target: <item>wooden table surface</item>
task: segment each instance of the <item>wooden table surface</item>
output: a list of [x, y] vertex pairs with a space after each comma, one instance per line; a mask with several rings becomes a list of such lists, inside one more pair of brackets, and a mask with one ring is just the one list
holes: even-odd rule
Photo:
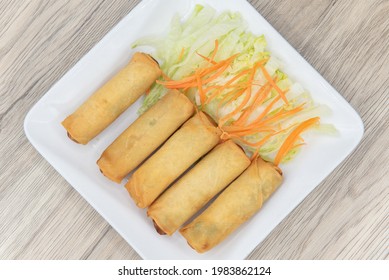
[[[341, 164], [250, 254], [249, 259], [389, 259], [389, 230], [388, 145], [389, 133], [388, 129], [389, 61], [389, 0], [251, 0], [252, 5], [328, 80], [359, 113], [365, 125], [365, 133], [361, 143], [351, 155]], [[140, 259], [138, 255], [126, 242], [46, 161], [30, 144], [23, 131], [23, 121], [30, 108], [80, 59], [118, 22], [140, 2], [136, 0], [86, 0], [32, 0], [18, 1], [0, 0], [0, 228], [0, 259]]]

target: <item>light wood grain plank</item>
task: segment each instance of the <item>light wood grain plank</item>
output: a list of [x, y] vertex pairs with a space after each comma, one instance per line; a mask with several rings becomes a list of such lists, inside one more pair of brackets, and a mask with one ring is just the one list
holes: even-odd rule
[[[2, 34], [0, 62], [2, 66], [0, 74], [0, 84], [3, 100], [1, 104], [0, 127], [1, 152], [0, 167], [0, 196], [1, 220], [7, 222], [0, 225], [1, 238], [0, 258], [31, 258], [78, 259], [86, 258], [92, 249], [110, 227], [63, 179], [34, 150], [25, 138], [22, 125], [24, 117], [29, 109], [49, 88], [120, 20], [137, 3], [119, 2], [89, 1], [87, 5], [80, 5], [80, 1], [73, 1], [63, 6], [57, 1], [33, 1], [18, 6], [10, 7], [10, 15], [16, 9], [20, 15], [13, 26]], [[96, 17], [102, 21], [92, 21]], [[100, 32], [91, 32], [97, 28]], [[133, 250], [127, 244], [129, 252]]]
[[[257, 259], [389, 259], [389, 235], [388, 140], [389, 48], [389, 1], [381, 0], [368, 1], [334, 0], [295, 1], [289, 0], [255, 0], [250, 2], [352, 105], [361, 115], [365, 125], [365, 135], [359, 147], [279, 225], [252, 253], [248, 258]], [[0, 259], [139, 259], [139, 255], [108, 224], [32, 147], [25, 138], [22, 125], [25, 115], [34, 103], [84, 55], [123, 17], [140, 1], [117, 0], [113, 1], [94, 0], [90, 1], [71, 0], [65, 1], [44, 0], [28, 1], [0, 1], [0, 136]]]
[[[370, 258], [388, 258], [388, 216], [389, 211], [387, 203], [389, 199], [387, 177], [388, 169], [387, 165], [388, 155], [385, 149], [389, 134], [388, 127], [387, 97], [388, 93], [388, 76], [389, 70], [386, 62], [389, 53], [384, 39], [388, 33], [388, 1], [381, 1], [373, 6], [371, 2], [357, 1], [358, 5], [351, 5], [346, 1], [338, 1], [329, 8], [326, 15], [321, 15], [321, 20], [313, 33], [305, 32], [306, 37], [298, 48], [302, 54], [326, 79], [330, 81], [351, 104], [360, 112], [365, 125], [366, 133], [359, 148], [325, 180], [296, 210], [292, 212], [258, 248], [250, 257], [255, 258], [301, 258], [305, 259], [320, 258], [352, 258], [357, 259]], [[378, 240], [376, 246], [364, 246], [372, 237], [373, 232]], [[377, 197], [373, 198], [359, 191], [366, 188]], [[370, 169], [373, 159], [377, 160], [374, 168]], [[369, 20], [362, 16], [368, 10]], [[342, 16], [347, 12], [352, 16], [346, 17]], [[366, 50], [370, 50], [369, 55], [365, 55]], [[364, 92], [369, 88], [369, 93]], [[374, 182], [368, 181], [374, 178]], [[369, 227], [365, 227], [368, 221]]]
[[103, 239], [94, 247], [87, 259], [97, 260], [102, 259], [116, 260], [117, 259], [141, 259], [139, 255], [133, 250], [128, 250], [129, 244], [121, 237], [120, 237], [114, 229], [110, 228], [107, 232]]

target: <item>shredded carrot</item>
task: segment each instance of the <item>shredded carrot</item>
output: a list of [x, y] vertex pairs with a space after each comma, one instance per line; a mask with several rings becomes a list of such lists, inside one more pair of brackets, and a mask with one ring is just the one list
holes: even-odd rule
[[268, 114], [275, 104], [276, 103], [280, 100], [280, 96], [279, 96], [275, 98], [266, 106], [266, 107], [262, 112], [257, 118], [253, 120], [253, 123], [255, 123], [259, 121], [265, 116]]
[[284, 92], [278, 87], [276, 83], [267, 71], [263, 65], [259, 65], [259, 66], [263, 73], [265, 77], [268, 81], [279, 94], [286, 104], [290, 104], [285, 96]]
[[310, 127], [318, 122], [320, 118], [319, 117], [315, 117], [307, 120], [303, 122], [294, 129], [286, 139], [282, 145], [281, 146], [275, 158], [274, 163], [278, 166], [282, 160], [285, 156], [294, 146], [293, 146], [295, 142], [303, 131]]
[[306, 104], [302, 104], [297, 107], [291, 110], [282, 110], [273, 116], [266, 119], [256, 124], [260, 124], [262, 125], [266, 123], [278, 121], [283, 118], [294, 115], [299, 112], [303, 110], [303, 106]]
[[[249, 70], [244, 70], [242, 71], [227, 82], [216, 91], [214, 95], [209, 96], [206, 103], [208, 103], [216, 97], [225, 89], [229, 87], [236, 81], [243, 76], [249, 72]], [[236, 86], [235, 84], [234, 88]]]
[[205, 100], [205, 94], [203, 90], [202, 83], [201, 79], [200, 74], [196, 74], [197, 86], [200, 98], [200, 103], [201, 105], [204, 104]]
[[177, 60], [177, 62], [180, 62], [181, 61], [183, 57], [185, 52], [185, 48], [183, 46], [181, 50], [181, 51]]
[[[196, 87], [197, 85], [197, 77], [199, 74], [201, 78], [219, 69], [219, 68], [223, 68], [226, 69], [232, 62], [238, 54], [236, 54], [225, 60], [223, 60], [218, 63], [207, 68], [201, 69], [200, 68], [201, 71], [180, 80], [176, 80], [164, 81], [158, 80], [155, 82], [163, 85], [167, 88], [172, 89], [179, 89], [189, 87]], [[222, 73], [223, 72], [219, 71], [218, 72], [210, 77], [204, 80], [204, 83], [207, 83], [211, 81], [211, 79], [215, 79], [218, 76], [222, 74]]]
[[[278, 103], [290, 105], [286, 96], [289, 89], [282, 90], [277, 84], [278, 80], [277, 75], [270, 75], [265, 66], [268, 61], [269, 57], [256, 62], [252, 65], [226, 78], [222, 77], [230, 67], [234, 71], [234, 63], [240, 54], [238, 53], [219, 61], [215, 60], [219, 50], [219, 41], [215, 40], [214, 50], [207, 56], [197, 52], [195, 53], [210, 64], [203, 63], [207, 66], [196, 69], [189, 75], [179, 80], [173, 80], [163, 73], [162, 80], [155, 81], [169, 89], [176, 89], [186, 92], [191, 88], [196, 89], [201, 104], [197, 110], [212, 108], [216, 117], [217, 123], [222, 132], [221, 139], [225, 141], [231, 139], [240, 144], [254, 150], [252, 158], [258, 157], [260, 151], [260, 147], [271, 141], [272, 137], [284, 133], [289, 133], [285, 140], [281, 145], [274, 160], [277, 166], [291, 150], [304, 144], [301, 133], [319, 121], [319, 117], [309, 119], [298, 125], [294, 124], [285, 128], [282, 121], [287, 118], [296, 115], [304, 109], [304, 103], [289, 110], [286, 106], [279, 107]], [[231, 104], [233, 109], [221, 116], [222, 108], [230, 108]], [[182, 60], [185, 54], [185, 50], [183, 47], [177, 61]], [[249, 141], [247, 137], [257, 135], [256, 142]], [[252, 114], [259, 108], [263, 109], [257, 117]], [[210, 107], [202, 107], [214, 101], [218, 101]], [[239, 98], [239, 102], [235, 107], [234, 103]], [[276, 94], [273, 98], [272, 93]], [[233, 119], [238, 116], [236, 120]]]
[[267, 97], [271, 90], [271, 86], [268, 84], [266, 84], [266, 85], [259, 89], [255, 95], [256, 95], [256, 97], [253, 103], [238, 119], [234, 124], [235, 125], [241, 125], [245, 124], [249, 117], [259, 105], [261, 105], [265, 98]]
[[[243, 93], [244, 89], [243, 90], [238, 88], [236, 88], [227, 93], [225, 95], [220, 102], [217, 103], [216, 114], [218, 120], [219, 118], [220, 119], [220, 111], [221, 107], [226, 106], [229, 100], [233, 101], [234, 99], [234, 97], [239, 96]], [[219, 127], [221, 127], [220, 122], [221, 124], [220, 120], [219, 120]]]
[[264, 138], [257, 142], [253, 143], [250, 144], [255, 147], [260, 147], [266, 143], [270, 138], [277, 134], [278, 133], [271, 133], [273, 134], [269, 134], [264, 137]]
[[259, 155], [259, 149], [257, 149], [253, 154], [250, 159], [252, 161], [254, 161]]
[[196, 51], [195, 53], [207, 61], [212, 64], [216, 64], [215, 60], [214, 59], [216, 54], [218, 50], [218, 40], [215, 40], [215, 46], [212, 56], [210, 58], [201, 54]]
[[228, 63], [226, 63], [217, 70], [216, 71], [214, 74], [204, 80], [204, 83], [208, 83], [214, 80], [218, 77], [225, 72], [225, 71], [230, 65], [229, 61]]
[[170, 81], [171, 79], [171, 78], [167, 76], [168, 75], [163, 72], [162, 73], [162, 77], [167, 81]]
[[240, 129], [236, 130], [232, 130], [226, 127], [223, 128], [224, 131], [230, 135], [242, 138], [242, 137], [255, 134], [255, 133], [262, 132], [267, 132], [271, 133], [258, 142], [254, 143], [251, 144], [254, 145], [262, 145], [272, 137], [279, 134], [289, 130], [294, 126], [294, 124], [290, 126], [285, 128], [280, 128], [277, 130], [271, 127], [262, 126], [247, 128]]
[[201, 54], [196, 51], [195, 53], [201, 57], [205, 60], [209, 62], [210, 63], [215, 65], [216, 63], [216, 62], [205, 56]]
[[[235, 59], [239, 54], [240, 53], [233, 55], [230, 57], [217, 63], [214, 65], [208, 68], [204, 69], [204, 76], [209, 74], [218, 69], [222, 67], [224, 67], [224, 69], [228, 68]], [[208, 82], [212, 81], [215, 77], [216, 76], [212, 76], [205, 81]]]
[[252, 85], [256, 85], [261, 87], [265, 85], [264, 84], [258, 81], [254, 80], [252, 81]]
[[260, 141], [254, 142], [250, 142], [244, 139], [243, 137], [235, 135], [236, 134], [228, 134], [229, 138], [234, 139], [248, 146], [258, 148], [262, 146], [272, 137], [281, 132], [274, 132], [276, 133], [271, 133], [263, 137]]
[[221, 126], [231, 118], [242, 110], [246, 104], [247, 104], [251, 97], [251, 91], [249, 90], [242, 90], [242, 93], [246, 93], [244, 98], [240, 104], [231, 112], [229, 113], [219, 120], [219, 123]]
[[260, 132], [274, 132], [277, 131], [273, 128], [267, 126], [263, 126], [251, 128], [238, 128], [231, 126], [223, 126], [223, 130], [227, 132], [228, 133], [238, 136], [244, 136], [249, 135]]
[[245, 93], [245, 97], [239, 105], [231, 112], [219, 120], [219, 125], [222, 126], [226, 122], [232, 117], [241, 111], [247, 104], [251, 97], [251, 94], [252, 88], [251, 84], [254, 78], [256, 70], [255, 66], [251, 71], [248, 82], [246, 83], [249, 85], [247, 89], [244, 89], [240, 95], [233, 99], [234, 100], [240, 96], [241, 94]]
[[215, 47], [212, 55], [210, 59], [212, 61], [214, 61], [214, 59], [218, 50], [219, 44], [217, 38], [215, 41]]
[[256, 122], [253, 122], [248, 125], [240, 126], [231, 125], [230, 129], [234, 130], [235, 128], [235, 132], [251, 132], [266, 125], [268, 125], [288, 116], [289, 116], [293, 115], [302, 110], [303, 110], [303, 106], [304, 104], [301, 105], [293, 109], [288, 111], [286, 110], [281, 111], [273, 116], [264, 120], [260, 120]]

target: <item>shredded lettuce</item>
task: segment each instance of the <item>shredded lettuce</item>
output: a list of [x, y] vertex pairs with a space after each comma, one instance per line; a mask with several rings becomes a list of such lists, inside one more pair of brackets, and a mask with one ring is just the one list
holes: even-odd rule
[[[206, 63], [196, 52], [206, 56], [210, 54], [214, 48], [215, 39], [220, 41], [220, 51], [214, 59], [219, 60], [224, 59], [237, 52], [242, 52], [251, 47], [255, 48], [256, 52], [263, 50], [266, 44], [263, 35], [255, 40], [254, 35], [246, 33], [246, 24], [239, 13], [227, 12], [216, 15], [216, 11], [209, 6], [196, 5], [194, 9], [186, 21], [182, 22], [179, 14], [173, 17], [170, 25], [170, 29], [167, 35], [142, 38], [133, 43], [132, 47], [145, 46], [153, 47], [156, 52], [152, 54], [160, 63], [163, 72], [172, 79], [180, 79], [192, 73], [196, 68], [201, 67]], [[143, 113], [160, 99], [167, 91], [164, 87], [154, 83], [145, 99], [139, 113]], [[242, 57], [241, 64], [246, 63]], [[182, 50], [184, 52], [180, 60]]]
[[[266, 160], [273, 161], [280, 148], [294, 129], [308, 119], [328, 115], [331, 109], [315, 103], [308, 92], [298, 83], [292, 81], [282, 69], [282, 62], [271, 54], [266, 48], [267, 44], [264, 35], [255, 35], [247, 30], [247, 25], [239, 13], [226, 11], [219, 14], [210, 6], [196, 5], [187, 19], [182, 20], [180, 16], [176, 15], [172, 18], [168, 33], [161, 36], [143, 37], [134, 42], [133, 47], [148, 46], [154, 49], [153, 56], [159, 61], [163, 73], [172, 80], [180, 80], [192, 74], [197, 70], [209, 66], [209, 62], [203, 57], [213, 57], [214, 61], [222, 61], [236, 55], [232, 63], [225, 72], [206, 85], [210, 87], [225, 84], [244, 70], [253, 68], [260, 61], [267, 60], [264, 66], [266, 72], [275, 79], [277, 87], [286, 93], [288, 104], [282, 99], [276, 89], [272, 89], [266, 98], [251, 114], [247, 121], [249, 123], [253, 121], [264, 112], [267, 112], [265, 120], [284, 112], [298, 110], [288, 118], [276, 118], [271, 124], [272, 128], [278, 132], [257, 148], [243, 143], [255, 143], [267, 138], [269, 132], [259, 132], [241, 136], [241, 144], [248, 154], [253, 154], [257, 153]], [[209, 114], [217, 123], [224, 118], [230, 118], [223, 122], [223, 126], [233, 125], [254, 102], [254, 94], [240, 111], [234, 114], [235, 110], [241, 105], [246, 96], [242, 95], [227, 103], [225, 99], [230, 93], [227, 89], [220, 92], [213, 100], [202, 105], [197, 87], [185, 91], [186, 95], [202, 110]], [[168, 91], [163, 85], [155, 83], [150, 90], [138, 112], [142, 114], [160, 99]], [[256, 84], [251, 85], [251, 91], [256, 92], [267, 82], [267, 78], [262, 71], [256, 71], [254, 78]], [[281, 161], [286, 162], [294, 158], [300, 149], [303, 140], [300, 136]], [[319, 124], [312, 126], [312, 130], [326, 134], [336, 134], [336, 129], [330, 124]], [[241, 76], [237, 83], [249, 82], [247, 76]], [[265, 109], [274, 102], [269, 113]], [[208, 97], [213, 94], [212, 89], [206, 93]], [[219, 43], [216, 52], [216, 41]]]

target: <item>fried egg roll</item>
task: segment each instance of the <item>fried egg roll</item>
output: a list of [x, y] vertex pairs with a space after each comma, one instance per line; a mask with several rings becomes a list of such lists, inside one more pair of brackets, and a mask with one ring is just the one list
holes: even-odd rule
[[201, 157], [217, 145], [220, 139], [221, 132], [215, 125], [204, 113], [200, 112], [190, 119], [165, 142], [159, 150], [155, 153], [134, 172], [125, 186], [138, 207], [144, 208], [149, 206], [166, 188], [194, 163]]
[[124, 177], [128, 174], [142, 162], [183, 124], [187, 120], [194, 114], [194, 106], [187, 97], [176, 90], [171, 90], [154, 105], [130, 125], [102, 154], [97, 163], [102, 173], [111, 180], [120, 183]]
[[249, 219], [260, 210], [263, 204], [282, 182], [282, 174], [280, 169], [272, 164], [264, 161], [260, 158], [256, 158], [252, 163], [236, 180], [221, 193], [209, 207], [189, 224], [180, 229], [180, 233], [185, 237], [190, 246], [200, 253], [206, 252], [218, 244], [222, 241], [242, 224]]
[[86, 144], [106, 128], [145, 92], [162, 73], [157, 62], [149, 55], [142, 53], [135, 53], [129, 63], [92, 95], [73, 113], [64, 120], [62, 124], [67, 131], [70, 138], [76, 142], [82, 144]]
[[231, 141], [228, 141], [217, 146], [194, 166], [193, 168], [162, 194], [150, 207], [147, 213], [153, 220], [156, 228], [159, 233], [171, 235], [189, 219], [212, 199], [216, 195], [244, 171], [248, 167], [250, 163], [249, 159], [241, 148]]

